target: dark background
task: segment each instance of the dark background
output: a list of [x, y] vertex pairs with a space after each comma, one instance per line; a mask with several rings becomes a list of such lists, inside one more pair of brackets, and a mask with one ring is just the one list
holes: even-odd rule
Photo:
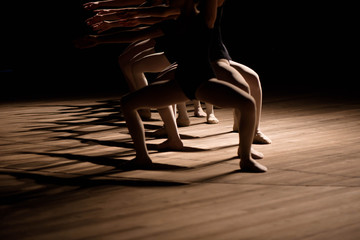
[[[357, 73], [358, 63], [358, 19], [355, 4], [333, 2], [324, 4], [302, 3], [286, 1], [275, 2], [227, 0], [224, 11], [223, 28], [224, 40], [233, 59], [254, 69], [260, 75], [265, 97], [268, 92], [284, 93], [301, 92], [321, 92], [319, 93], [358, 95], [356, 88], [359, 78]], [[127, 87], [117, 64], [117, 58], [127, 44], [99, 46], [91, 49], [81, 50], [74, 48], [72, 42], [76, 38], [91, 31], [84, 25], [84, 20], [93, 14], [82, 10], [82, 0], [65, 0], [63, 1], [38, 1], [34, 3], [7, 3], [3, 8], [1, 16], [1, 50], [0, 62], [1, 100], [9, 100], [92, 95], [97, 94], [115, 94], [127, 91]]]

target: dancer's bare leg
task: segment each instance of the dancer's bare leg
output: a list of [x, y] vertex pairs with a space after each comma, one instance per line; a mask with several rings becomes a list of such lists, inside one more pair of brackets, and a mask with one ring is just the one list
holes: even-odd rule
[[[202, 109], [200, 101], [196, 100], [193, 100], [194, 110], [194, 115], [198, 117], [202, 117], [206, 116], [207, 118], [207, 123], [211, 124], [215, 124], [219, 123], [219, 121], [215, 116], [213, 108], [213, 104], [205, 103], [206, 109], [206, 114]], [[179, 115], [177, 119], [178, 126], [189, 126], [190, 124], [190, 120], [187, 113], [186, 103], [179, 103], [178, 105]]]
[[137, 113], [137, 109], [142, 108], [157, 108], [161, 111], [161, 116], [165, 116], [170, 117], [162, 120], [166, 121], [165, 127], [168, 131], [172, 131], [176, 130], [176, 133], [171, 133], [175, 138], [170, 140], [161, 145], [161, 147], [173, 146], [174, 140], [180, 134], [178, 134], [174, 116], [169, 107], [169, 105], [188, 100], [175, 81], [159, 84], [154, 84], [143, 88], [139, 90], [124, 96], [121, 101], [122, 108], [127, 125], [131, 136], [134, 142], [134, 146], [136, 151], [136, 158], [131, 162], [136, 166], [145, 167], [152, 163], [145, 142], [145, 135], [143, 125], [141, 119]]
[[194, 116], [197, 117], [206, 117], [206, 113], [203, 110], [201, 106], [201, 105], [200, 101], [196, 100], [191, 101], [193, 102], [194, 110]]
[[178, 112], [178, 116], [176, 120], [179, 127], [185, 127], [190, 125], [190, 120], [188, 115], [187, 112], [186, 102], [181, 102], [183, 103], [178, 103], [177, 106]]
[[205, 103], [206, 109], [207, 119], [207, 123], [211, 124], [215, 124], [219, 123], [219, 120], [215, 117], [213, 105], [208, 103]]
[[256, 109], [255, 101], [248, 93], [226, 82], [215, 79], [211, 79], [211, 80], [201, 85], [196, 92], [196, 97], [200, 100], [206, 102], [222, 107], [235, 108], [242, 112], [242, 116], [239, 124], [240, 128], [239, 135], [239, 143], [238, 154], [241, 159], [239, 164], [241, 169], [245, 171], [256, 172], [264, 172], [268, 169], [254, 160], [251, 155], [251, 147], [255, 131]]
[[142, 41], [131, 44], [127, 47], [119, 57], [118, 59], [118, 63], [126, 81], [128, 84], [130, 91], [134, 91], [137, 89], [133, 79], [131, 65], [131, 60], [133, 60], [142, 56], [138, 54], [140, 53], [153, 48], [155, 44], [155, 41], [151, 39], [147, 39]]
[[[161, 53], [156, 53], [150, 54], [140, 59], [133, 63], [133, 72], [134, 80], [139, 88], [148, 85], [144, 72], [160, 72], [170, 65], [170, 63], [166, 57], [164, 53], [160, 52]], [[179, 112], [179, 116], [177, 119], [178, 126], [190, 126], [190, 121], [186, 111], [185, 103], [178, 103], [177, 106]], [[173, 109], [176, 111], [176, 108]]]
[[[227, 59], [219, 59], [219, 60], [212, 62], [212, 67], [217, 77], [217, 78], [232, 84], [238, 87], [248, 93], [250, 93], [250, 88], [248, 84], [245, 80], [243, 76], [234, 68], [232, 67]], [[234, 124], [233, 129], [234, 131], [238, 131], [239, 126], [238, 125], [240, 118], [240, 112], [238, 109], [234, 109]]]
[[262, 110], [262, 92], [261, 83], [258, 75], [255, 71], [248, 67], [242, 64], [230, 60], [229, 62], [231, 66], [237, 70], [244, 78], [245, 80], [248, 84], [250, 89], [250, 93], [253, 97], [255, 100], [257, 109], [256, 130], [255, 136], [254, 138], [254, 142], [259, 143], [265, 144], [269, 144], [271, 143], [271, 139], [261, 132], [260, 127], [260, 122]]
[[[166, 116], [163, 116], [161, 111], [159, 109], [159, 113], [161, 117], [164, 122], [164, 126], [151, 133], [152, 138], [153, 137], [160, 138], [166, 138], [164, 137], [170, 138], [176, 135], [171, 135], [177, 133], [173, 132], [174, 131], [167, 131], [165, 126], [166, 122]], [[177, 104], [173, 104], [170, 108], [174, 118], [175, 118], [176, 114]], [[163, 149], [167, 149], [180, 150], [176, 147], [172, 148], [172, 147], [159, 146], [158, 150]], [[168, 132], [171, 134], [168, 137]], [[177, 125], [178, 126], [179, 126], [178, 122]]]
[[168, 139], [164, 142], [158, 145], [158, 150], [182, 150], [183, 148], [183, 144], [180, 138], [180, 136], [177, 127], [175, 118], [173, 112], [173, 106], [169, 106], [165, 108], [158, 108], [158, 111], [164, 123], [165, 129], [168, 134]]
[[146, 72], [153, 73], [157, 73], [162, 71], [170, 65], [170, 63], [163, 52], [156, 53], [154, 52], [152, 53], [147, 55], [142, 57], [143, 58], [138, 59], [132, 63], [132, 74], [137, 87], [139, 89], [143, 87], [148, 85], [148, 82], [144, 73]]
[[[137, 55], [132, 59], [130, 63], [131, 69], [131, 74], [133, 82], [135, 83], [136, 89], [142, 88], [148, 85], [148, 82], [145, 75], [145, 72], [159, 72], [171, 64], [169, 62], [163, 53], [156, 53], [154, 49], [151, 49], [147, 49]], [[146, 119], [151, 118], [151, 114], [150, 109], [140, 109], [139, 112], [142, 117]]]
[[[155, 41], [151, 39], [140, 41], [129, 45], [119, 57], [118, 60], [119, 65], [123, 73], [125, 79], [128, 84], [130, 91], [134, 91], [140, 88], [136, 83], [132, 71], [132, 64], [139, 59], [145, 56], [154, 52]], [[138, 111], [143, 119], [151, 119], [151, 113], [150, 109], [139, 109]]]

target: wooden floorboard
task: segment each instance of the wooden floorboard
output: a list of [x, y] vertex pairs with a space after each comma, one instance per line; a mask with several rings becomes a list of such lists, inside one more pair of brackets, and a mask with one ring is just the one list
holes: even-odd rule
[[269, 168], [269, 172], [261, 174], [239, 172], [239, 161], [236, 157], [238, 135], [232, 131], [232, 110], [215, 108], [215, 113], [221, 122], [216, 125], [206, 124], [203, 118], [193, 118], [192, 106], [188, 105], [192, 126], [179, 129], [185, 145], [184, 152], [157, 152], [154, 146], [164, 140], [154, 138], [149, 135], [163, 126], [155, 110], [152, 120], [143, 122], [148, 135], [147, 142], [155, 167], [150, 170], [131, 170], [121, 169], [120, 165], [134, 157], [133, 145], [122, 117], [118, 99], [114, 97], [34, 101], [5, 103], [0, 104], [0, 239], [214, 239], [360, 239], [360, 101], [356, 99], [330, 98], [313, 94], [289, 96], [266, 96], [264, 100], [261, 128], [274, 142], [269, 145], [254, 145], [255, 149], [264, 153], [265, 157], [261, 162]]

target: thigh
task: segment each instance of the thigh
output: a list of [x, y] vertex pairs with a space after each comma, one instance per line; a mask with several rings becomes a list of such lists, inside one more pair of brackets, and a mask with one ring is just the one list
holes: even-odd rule
[[119, 57], [119, 59], [124, 61], [125, 62], [130, 60], [135, 56], [145, 50], [150, 48], [154, 48], [155, 42], [155, 41], [151, 39], [146, 39], [148, 40], [145, 40], [133, 43], [128, 46], [122, 53]]
[[212, 67], [216, 75], [217, 79], [227, 82], [234, 85], [247, 92], [249, 92], [249, 86], [245, 79], [244, 78], [235, 68], [230, 65], [229, 61], [224, 59], [224, 61], [220, 60], [216, 61], [212, 63]]
[[160, 52], [161, 53], [154, 53], [146, 55], [141, 58], [136, 60], [133, 64], [133, 71], [138, 73], [141, 72], [149, 72], [153, 73], [156, 72], [160, 72], [170, 65], [170, 63], [166, 57], [164, 53]]
[[230, 60], [229, 62], [231, 66], [237, 70], [245, 79], [250, 85], [250, 82], [257, 82], [259, 81], [259, 77], [257, 73], [252, 69], [244, 65], [234, 61]]
[[155, 80], [155, 82], [163, 81], [169, 79], [175, 79], [175, 74], [178, 66], [177, 63], [173, 63], [160, 72]]
[[144, 57], [149, 55], [155, 53], [155, 49], [152, 47], [144, 49], [143, 50], [139, 52], [131, 58], [129, 63], [132, 65]]
[[166, 107], [169, 105], [175, 104], [181, 102], [189, 100], [182, 91], [176, 81], [171, 80], [165, 82], [157, 83], [147, 86], [136, 91], [128, 94], [123, 97], [121, 101], [123, 107], [134, 109], [145, 108], [143, 107], [152, 108], [161, 108]]
[[213, 104], [213, 105], [225, 108], [234, 108], [253, 107], [255, 106], [255, 102], [253, 98], [250, 94], [243, 90], [233, 85], [223, 81], [215, 79], [211, 79], [204, 83], [198, 88], [196, 92], [196, 96], [198, 100]]

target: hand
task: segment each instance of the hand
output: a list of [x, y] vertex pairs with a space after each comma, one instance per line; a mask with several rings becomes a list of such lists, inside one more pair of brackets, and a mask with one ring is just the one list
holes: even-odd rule
[[98, 13], [94, 16], [87, 19], [86, 22], [88, 25], [92, 25], [103, 21], [110, 21], [119, 20], [119, 18], [116, 13], [109, 12], [111, 13], [105, 12], [96, 12]]
[[90, 2], [83, 4], [84, 9], [89, 10], [93, 10], [99, 8], [100, 3], [98, 2]]
[[89, 25], [93, 25], [97, 23], [101, 22], [105, 20], [104, 17], [104, 15], [99, 13], [96, 14], [96, 15], [87, 19], [86, 22]]
[[[112, 20], [119, 19], [123, 19], [136, 18], [138, 15], [139, 14], [135, 11], [129, 11], [125, 9], [98, 9], [93, 11], [97, 13], [97, 15], [107, 16], [106, 15], [110, 16], [110, 15], [112, 16]], [[109, 20], [111, 19], [107, 19], [105, 20]]]
[[94, 35], [87, 35], [83, 37], [77, 39], [73, 42], [75, 47], [81, 49], [94, 47], [100, 43], [97, 41], [97, 37]]
[[93, 30], [99, 32], [97, 33], [101, 33], [112, 28], [111, 23], [110, 21], [104, 21], [96, 23], [91, 26]]

